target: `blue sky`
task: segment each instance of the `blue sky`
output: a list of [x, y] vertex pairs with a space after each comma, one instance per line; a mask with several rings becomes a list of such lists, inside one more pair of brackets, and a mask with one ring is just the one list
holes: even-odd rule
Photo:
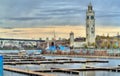
[[28, 27], [34, 27], [51, 26], [59, 26], [70, 25], [72, 26], [81, 25], [85, 26], [85, 22], [86, 10], [89, 3], [91, 2], [93, 6], [95, 12], [96, 18], [96, 26], [110, 26], [119, 27], [120, 25], [120, 0], [0, 0], [0, 27], [7, 28], [16, 28], [23, 27], [21, 28]]

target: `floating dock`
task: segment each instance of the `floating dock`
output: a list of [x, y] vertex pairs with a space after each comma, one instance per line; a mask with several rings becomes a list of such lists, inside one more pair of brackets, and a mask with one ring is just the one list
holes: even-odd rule
[[51, 68], [51, 70], [38, 70], [34, 72], [59, 72], [64, 73], [75, 74], [79, 74], [81, 70], [82, 71], [109, 71], [116, 72], [120, 72], [120, 67], [88, 67], [90, 68], [85, 68], [73, 69], [59, 68]]
[[72, 63], [108, 63], [108, 61], [100, 60], [90, 60], [88, 61], [32, 61], [18, 62], [4, 62], [4, 65], [18, 65], [31, 64], [39, 64], [37, 65], [42, 64], [59, 64]]
[[5, 67], [4, 66], [4, 70], [14, 72], [18, 73], [25, 74], [32, 76], [54, 76], [56, 75], [42, 73], [38, 72], [36, 72], [29, 70], [24, 70], [15, 68]]
[[[36, 58], [32, 56], [27, 56], [11, 55], [4, 55], [4, 63], [3, 63], [5, 67], [4, 66], [4, 70], [18, 73], [25, 74], [32, 76], [55, 76], [51, 74], [46, 74], [49, 73], [58, 72], [62, 73], [75, 74], [79, 75], [81, 71], [107, 71], [120, 72], [120, 65], [119, 65], [116, 67], [96, 67], [89, 65], [86, 64], [87, 63], [109, 63], [109, 61], [107, 60], [103, 60], [97, 59], [93, 60], [89, 59], [91, 60], [75, 60], [68, 58], [61, 58], [47, 59], [41, 56], [41, 55]], [[24, 70], [16, 68], [8, 67], [5, 65], [22, 65], [31, 64], [35, 65], [46, 64], [72, 64], [75, 63], [80, 63], [85, 64], [85, 68], [76, 68], [78, 69], [68, 68], [69, 69], [65, 68], [58, 68], [54, 67], [50, 69], [42, 70], [37, 70], [33, 71], [29, 70]]]
[[24, 58], [22, 59], [23, 58], [19, 59], [14, 58], [16, 59], [4, 59], [4, 62], [15, 62], [20, 61], [18, 62], [23, 61], [57, 61], [64, 60], [71, 61], [73, 59], [25, 59]]

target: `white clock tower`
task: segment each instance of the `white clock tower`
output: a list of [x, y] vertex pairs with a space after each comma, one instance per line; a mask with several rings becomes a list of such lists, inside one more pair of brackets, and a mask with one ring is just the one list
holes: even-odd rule
[[86, 41], [88, 46], [92, 46], [90, 45], [95, 44], [95, 12], [93, 10], [91, 3], [88, 5], [88, 8], [86, 14]]

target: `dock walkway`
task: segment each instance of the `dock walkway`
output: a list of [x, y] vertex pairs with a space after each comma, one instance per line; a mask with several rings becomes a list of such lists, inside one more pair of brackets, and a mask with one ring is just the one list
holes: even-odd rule
[[32, 61], [18, 62], [4, 62], [4, 65], [18, 65], [31, 64], [39, 64], [37, 65], [42, 64], [59, 64], [72, 63], [108, 63], [108, 61], [100, 60], [90, 60], [88, 61]]
[[5, 67], [4, 66], [4, 70], [9, 71], [20, 73], [25, 74], [32, 76], [56, 76], [52, 74], [41, 73], [39, 72], [35, 72], [30, 70], [24, 70], [15, 68]]
[[34, 72], [41, 72], [45, 73], [46, 72], [59, 72], [73, 74], [79, 74], [81, 70], [82, 71], [109, 71], [116, 72], [120, 72], [120, 67], [119, 66], [117, 67], [93, 67], [81, 68], [75, 69], [61, 68], [52, 68], [49, 70], [38, 70]]

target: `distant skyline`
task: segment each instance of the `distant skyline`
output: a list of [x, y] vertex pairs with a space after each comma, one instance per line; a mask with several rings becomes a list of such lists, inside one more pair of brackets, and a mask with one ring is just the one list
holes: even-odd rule
[[[97, 32], [95, 33], [97, 34], [110, 33], [115, 36], [115, 32], [119, 32], [120, 28], [120, 9], [119, 11], [120, 5], [120, 0], [1, 0], [0, 5], [0, 26], [1, 32], [0, 30], [1, 37], [9, 37], [11, 36], [17, 38], [17, 37], [36, 38], [43, 37], [43, 34], [44, 36], [46, 32], [49, 33], [50, 33], [50, 28], [48, 27], [56, 27], [56, 32], [61, 32], [58, 34], [62, 36], [63, 37], [67, 37], [70, 35], [66, 35], [71, 31], [75, 31], [76, 27], [83, 28], [85, 29], [86, 23], [85, 25], [86, 12], [88, 4], [91, 2], [93, 6], [94, 12], [95, 10], [96, 25], [96, 29], [100, 29], [103, 31]], [[68, 28], [69, 31], [65, 31], [64, 34], [61, 35], [62, 31], [57, 31], [59, 30], [59, 26], [61, 27], [66, 30]], [[85, 30], [84, 29], [81, 33], [80, 31], [78, 35], [76, 31], [75, 34], [79, 36], [85, 36]], [[34, 31], [36, 31], [37, 28], [39, 28], [38, 32], [37, 32], [33, 35], [32, 35]], [[19, 31], [19, 29], [24, 29], [25, 37], [24, 34], [20, 34], [24, 32], [23, 31]], [[31, 29], [33, 32], [32, 31], [30, 35], [30, 32], [28, 33], [27, 29]], [[47, 30], [46, 31], [42, 30], [41, 32], [42, 27], [44, 29], [46, 28]], [[107, 30], [108, 28], [107, 32], [105, 29], [103, 30], [104, 26]], [[9, 31], [13, 31], [14, 30], [12, 29], [17, 30], [13, 32], [15, 33]], [[63, 28], [65, 26], [69, 26], [71, 27], [67, 27]], [[112, 28], [110, 27], [114, 27], [114, 29]], [[116, 31], [112, 31], [115, 30], [116, 28]], [[72, 28], [72, 29], [69, 28], [73, 27]], [[81, 31], [81, 29], [78, 30]], [[42, 32], [44, 31], [45, 33]], [[52, 28], [51, 30], [53, 30]], [[113, 30], [110, 30], [111, 29]], [[37, 36], [34, 36], [35, 35]]]

